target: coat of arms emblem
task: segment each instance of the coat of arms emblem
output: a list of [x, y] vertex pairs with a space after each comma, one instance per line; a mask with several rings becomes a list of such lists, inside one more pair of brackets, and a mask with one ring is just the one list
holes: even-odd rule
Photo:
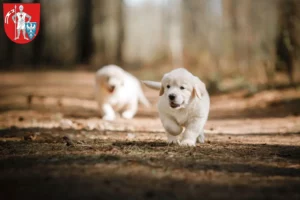
[[39, 31], [40, 23], [40, 4], [38, 3], [3, 3], [4, 24], [5, 32], [9, 39], [16, 43], [21, 44], [25, 44], [31, 42], [37, 35]]

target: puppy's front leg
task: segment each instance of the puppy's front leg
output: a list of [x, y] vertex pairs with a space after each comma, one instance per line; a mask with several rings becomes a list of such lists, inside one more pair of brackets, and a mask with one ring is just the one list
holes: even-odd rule
[[172, 143], [177, 144], [179, 143], [178, 137], [182, 132], [183, 128], [179, 125], [176, 122], [176, 121], [167, 116], [160, 114], [160, 116], [163, 126], [165, 129], [167, 133], [168, 143]]
[[203, 129], [205, 122], [206, 121], [201, 118], [197, 119], [192, 120], [194, 121], [190, 121], [186, 127], [185, 131], [184, 131], [182, 140], [180, 143], [181, 146], [195, 146], [196, 144], [197, 138], [202, 142], [204, 142], [204, 136]]
[[132, 119], [136, 113], [137, 112], [137, 108], [138, 104], [137, 101], [133, 101], [129, 103], [126, 110], [123, 112], [122, 113], [122, 117], [126, 119]]
[[204, 143], [205, 140], [204, 129], [202, 129], [199, 136], [198, 137], [198, 142], [200, 143]]
[[167, 132], [167, 142], [170, 144], [179, 144], [179, 140], [178, 136], [174, 136], [170, 134]]
[[111, 105], [104, 103], [106, 104], [99, 105], [102, 116], [103, 116], [102, 119], [110, 121], [115, 120], [116, 116], [114, 111], [112, 107], [111, 106]]

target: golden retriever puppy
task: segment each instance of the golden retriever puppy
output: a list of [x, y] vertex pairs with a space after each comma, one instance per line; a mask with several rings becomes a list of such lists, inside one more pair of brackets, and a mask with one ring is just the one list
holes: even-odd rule
[[147, 107], [150, 105], [143, 93], [139, 80], [132, 75], [115, 65], [107, 65], [97, 71], [96, 76], [96, 83], [95, 87], [96, 91], [96, 98], [101, 115], [104, 120], [116, 120], [116, 112], [120, 112], [122, 117], [128, 119], [133, 118], [137, 111], [138, 107], [138, 102], [140, 102]]
[[167, 133], [168, 141], [170, 143], [175, 143], [184, 146], [195, 146], [197, 140], [202, 143], [204, 142], [204, 125], [205, 125], [209, 114], [210, 100], [205, 84], [197, 77], [193, 75], [184, 68], [178, 68], [164, 75], [161, 82], [147, 81], [143, 81], [145, 85], [151, 88], [160, 90], [159, 94], [160, 96], [158, 104], [158, 110], [161, 121]]

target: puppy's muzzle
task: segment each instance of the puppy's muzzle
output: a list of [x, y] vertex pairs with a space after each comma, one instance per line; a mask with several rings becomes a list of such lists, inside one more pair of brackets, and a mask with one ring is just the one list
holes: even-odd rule
[[175, 100], [176, 96], [175, 94], [170, 94], [168, 97], [170, 98], [168, 99], [172, 101]]
[[175, 94], [171, 94], [168, 96], [170, 103], [170, 107], [175, 108], [181, 107], [180, 106], [180, 104], [175, 103], [176, 95]]
[[113, 93], [115, 89], [115, 86], [113, 85], [109, 85], [108, 87], [108, 91], [111, 93]]

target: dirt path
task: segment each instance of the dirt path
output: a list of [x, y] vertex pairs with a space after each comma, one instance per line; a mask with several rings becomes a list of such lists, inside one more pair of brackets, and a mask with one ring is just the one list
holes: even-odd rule
[[[206, 144], [199, 144], [194, 148], [170, 146], [165, 143], [165, 136], [154, 105], [151, 109], [140, 108], [139, 112], [134, 120], [118, 120], [114, 122], [106, 122], [99, 119], [93, 97], [93, 74], [81, 72], [66, 73], [62, 72], [50, 73], [1, 73], [0, 78], [0, 195], [4, 199], [20, 199], [24, 198], [41, 199], [219, 199], [300, 199], [300, 89], [292, 89], [264, 91], [249, 97], [243, 92], [215, 96], [211, 98], [211, 112], [209, 121], [206, 127]], [[155, 106], [157, 99], [157, 92], [145, 89], [146, 95]]]

